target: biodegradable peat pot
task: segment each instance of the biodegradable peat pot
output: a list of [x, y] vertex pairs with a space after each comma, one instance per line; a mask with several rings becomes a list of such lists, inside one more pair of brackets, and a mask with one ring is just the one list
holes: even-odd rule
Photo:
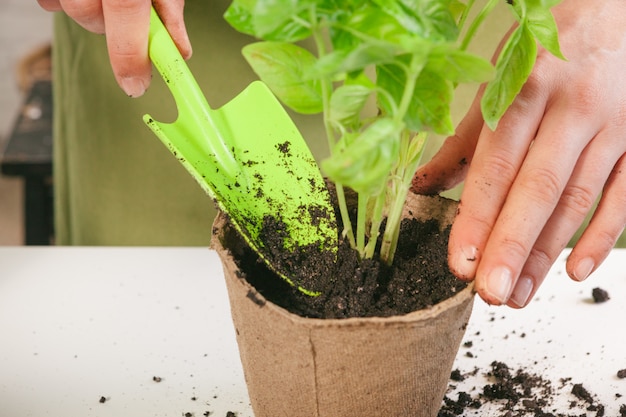
[[[444, 396], [452, 367], [471, 313], [474, 292], [471, 285], [447, 299], [431, 307], [400, 316], [338, 319], [317, 319], [298, 316], [268, 301], [244, 279], [229, 248], [228, 235], [233, 233], [224, 214], [219, 214], [213, 228], [212, 245], [222, 260], [241, 359], [252, 407], [256, 417], [362, 417], [366, 416], [395, 417], [436, 417]], [[409, 195], [404, 215], [422, 220], [437, 217], [443, 226], [449, 225], [456, 209], [456, 203], [442, 198]]]

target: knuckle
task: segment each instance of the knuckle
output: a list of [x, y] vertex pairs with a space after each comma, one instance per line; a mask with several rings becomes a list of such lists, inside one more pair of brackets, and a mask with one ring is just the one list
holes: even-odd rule
[[529, 257], [527, 263], [532, 263], [533, 270], [539, 270], [543, 272], [547, 272], [549, 270], [561, 249], [561, 247], [557, 248], [560, 250], [554, 252], [536, 246], [531, 249]]
[[[535, 70], [529, 76], [526, 82], [525, 82], [519, 95], [520, 103], [525, 105], [529, 112], [533, 110], [532, 108], [536, 106], [536, 98], [545, 94], [548, 88], [550, 83], [541, 71]], [[540, 62], [536, 62], [535, 69], [540, 67]], [[518, 101], [517, 97], [515, 101]]]
[[589, 189], [583, 186], [572, 185], [565, 188], [562, 195], [561, 194], [560, 202], [563, 206], [580, 218], [584, 218], [592, 208], [595, 201], [594, 193]]
[[623, 230], [623, 227], [617, 227], [613, 229], [602, 229], [597, 231], [595, 235], [594, 241], [594, 245], [596, 249], [599, 253], [608, 253], [614, 246], [616, 242]]
[[558, 200], [562, 190], [561, 182], [557, 174], [550, 168], [541, 166], [532, 168], [519, 178], [519, 185], [525, 194], [530, 198], [541, 203], [552, 205]]
[[568, 90], [570, 97], [567, 99], [570, 110], [576, 117], [583, 117], [597, 114], [599, 108], [604, 107], [605, 101], [606, 101], [603, 93], [603, 89], [599, 88], [597, 84], [592, 81], [586, 81], [584, 82], [574, 82], [572, 86]]
[[104, 23], [101, 3], [89, 0], [76, 0], [62, 3], [64, 12], [87, 30], [98, 33], [104, 33]]
[[517, 169], [513, 162], [514, 159], [511, 155], [505, 154], [497, 154], [488, 155], [485, 159], [482, 167], [484, 178], [488, 181], [495, 181], [501, 183], [510, 183], [514, 177]]
[[525, 260], [529, 257], [530, 250], [524, 242], [518, 239], [514, 238], [505, 238], [501, 243], [500, 250], [504, 253], [509, 257], [511, 263], [515, 263], [519, 260]]

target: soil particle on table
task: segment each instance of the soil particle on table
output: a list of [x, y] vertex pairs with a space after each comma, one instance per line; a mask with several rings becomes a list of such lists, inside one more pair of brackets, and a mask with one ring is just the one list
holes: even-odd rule
[[572, 393], [578, 398], [590, 404], [593, 404], [593, 398], [587, 389], [585, 389], [583, 385], [579, 383], [574, 385], [572, 389]]
[[610, 298], [609, 293], [605, 290], [601, 288], [597, 287], [592, 289], [592, 296], [595, 303], [602, 303], [608, 301]]
[[626, 378], [626, 369], [622, 369], [617, 372], [617, 377], [621, 379], [622, 379]]
[[451, 374], [450, 379], [453, 381], [460, 382], [465, 380], [465, 377], [461, 371], [457, 369], [456, 369], [451, 372]]
[[[507, 364], [497, 361], [493, 361], [488, 370], [481, 371], [477, 369], [464, 373], [457, 369], [451, 375], [449, 394], [445, 397], [441, 408], [437, 417], [451, 417], [463, 415], [466, 410], [477, 410], [488, 405], [495, 406], [502, 417], [576, 417], [592, 415], [596, 417], [603, 417], [605, 406], [599, 403], [593, 394], [588, 391], [582, 384], [573, 384], [571, 391], [563, 390], [565, 386], [570, 384], [571, 378], [562, 378], [557, 382], [550, 381], [539, 375], [528, 372], [522, 369], [513, 370]], [[467, 376], [475, 374], [480, 371], [486, 379], [486, 383], [482, 386], [478, 386], [456, 393], [457, 399], [452, 398], [452, 393], [456, 388], [456, 384]], [[557, 397], [570, 394], [569, 410], [555, 410], [553, 405]], [[626, 405], [619, 410], [626, 412]], [[621, 416], [626, 417], [626, 413]]]

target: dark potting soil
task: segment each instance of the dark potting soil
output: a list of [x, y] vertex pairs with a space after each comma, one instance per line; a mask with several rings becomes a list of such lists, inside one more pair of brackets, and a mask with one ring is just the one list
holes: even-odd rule
[[[392, 268], [377, 260], [360, 260], [357, 253], [341, 238], [336, 263], [333, 254], [321, 253], [307, 257], [312, 260], [304, 270], [305, 279], [315, 278], [314, 288], [322, 294], [314, 297], [306, 295], [271, 271], [248, 246], [235, 231], [226, 232], [224, 241], [228, 242], [225, 246], [233, 253], [244, 276], [266, 299], [300, 316], [315, 318], [383, 317], [405, 314], [437, 304], [462, 290], [468, 284], [457, 279], [449, 270], [447, 263], [447, 252], [449, 228], [441, 232], [438, 222], [434, 220], [425, 222], [404, 219], [402, 223], [400, 237]], [[271, 226], [271, 222], [266, 222], [266, 227]], [[315, 266], [315, 272], [308, 273]]]
[[602, 303], [608, 301], [610, 298], [609, 293], [605, 290], [601, 288], [597, 287], [592, 289], [592, 296], [595, 303]]
[[[445, 399], [437, 417], [451, 417], [463, 415], [466, 410], [479, 410], [487, 404], [496, 404], [503, 417], [577, 417], [591, 415], [601, 417], [605, 416], [605, 407], [580, 383], [573, 384], [570, 393], [569, 410], [554, 410], [552, 405], [556, 396], [563, 395], [562, 388], [571, 382], [569, 378], [563, 378], [557, 384], [539, 375], [533, 374], [521, 369], [513, 370], [503, 362], [493, 361], [489, 370], [485, 371], [485, 376], [489, 379], [488, 383], [481, 387], [475, 387], [470, 391], [478, 393], [473, 395], [464, 391], [459, 392], [456, 400], [447, 395]], [[465, 374], [457, 369], [452, 372], [450, 384], [453, 388], [455, 383], [479, 372], [478, 368]], [[623, 411], [626, 412], [626, 406], [621, 406], [620, 415], [624, 416]]]

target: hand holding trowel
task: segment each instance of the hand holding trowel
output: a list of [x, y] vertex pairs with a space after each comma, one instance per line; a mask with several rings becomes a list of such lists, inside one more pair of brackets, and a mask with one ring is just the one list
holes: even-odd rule
[[211, 109], [166, 29], [153, 8], [151, 14], [149, 45], [150, 58], [173, 94], [178, 110], [178, 119], [172, 123], [161, 123], [146, 115], [144, 121], [179, 160], [202, 187], [230, 217], [232, 222], [248, 243], [275, 272], [308, 293], [315, 293], [317, 289], [304, 287], [298, 278], [298, 265], [291, 262], [281, 262], [276, 259], [276, 249], [269, 248], [261, 237], [264, 222], [270, 217], [285, 227], [283, 251], [294, 252], [313, 245], [321, 250], [337, 251], [337, 228], [333, 210], [323, 178], [306, 144], [293, 122], [269, 89], [261, 82], [253, 82], [235, 98], [219, 109]]

